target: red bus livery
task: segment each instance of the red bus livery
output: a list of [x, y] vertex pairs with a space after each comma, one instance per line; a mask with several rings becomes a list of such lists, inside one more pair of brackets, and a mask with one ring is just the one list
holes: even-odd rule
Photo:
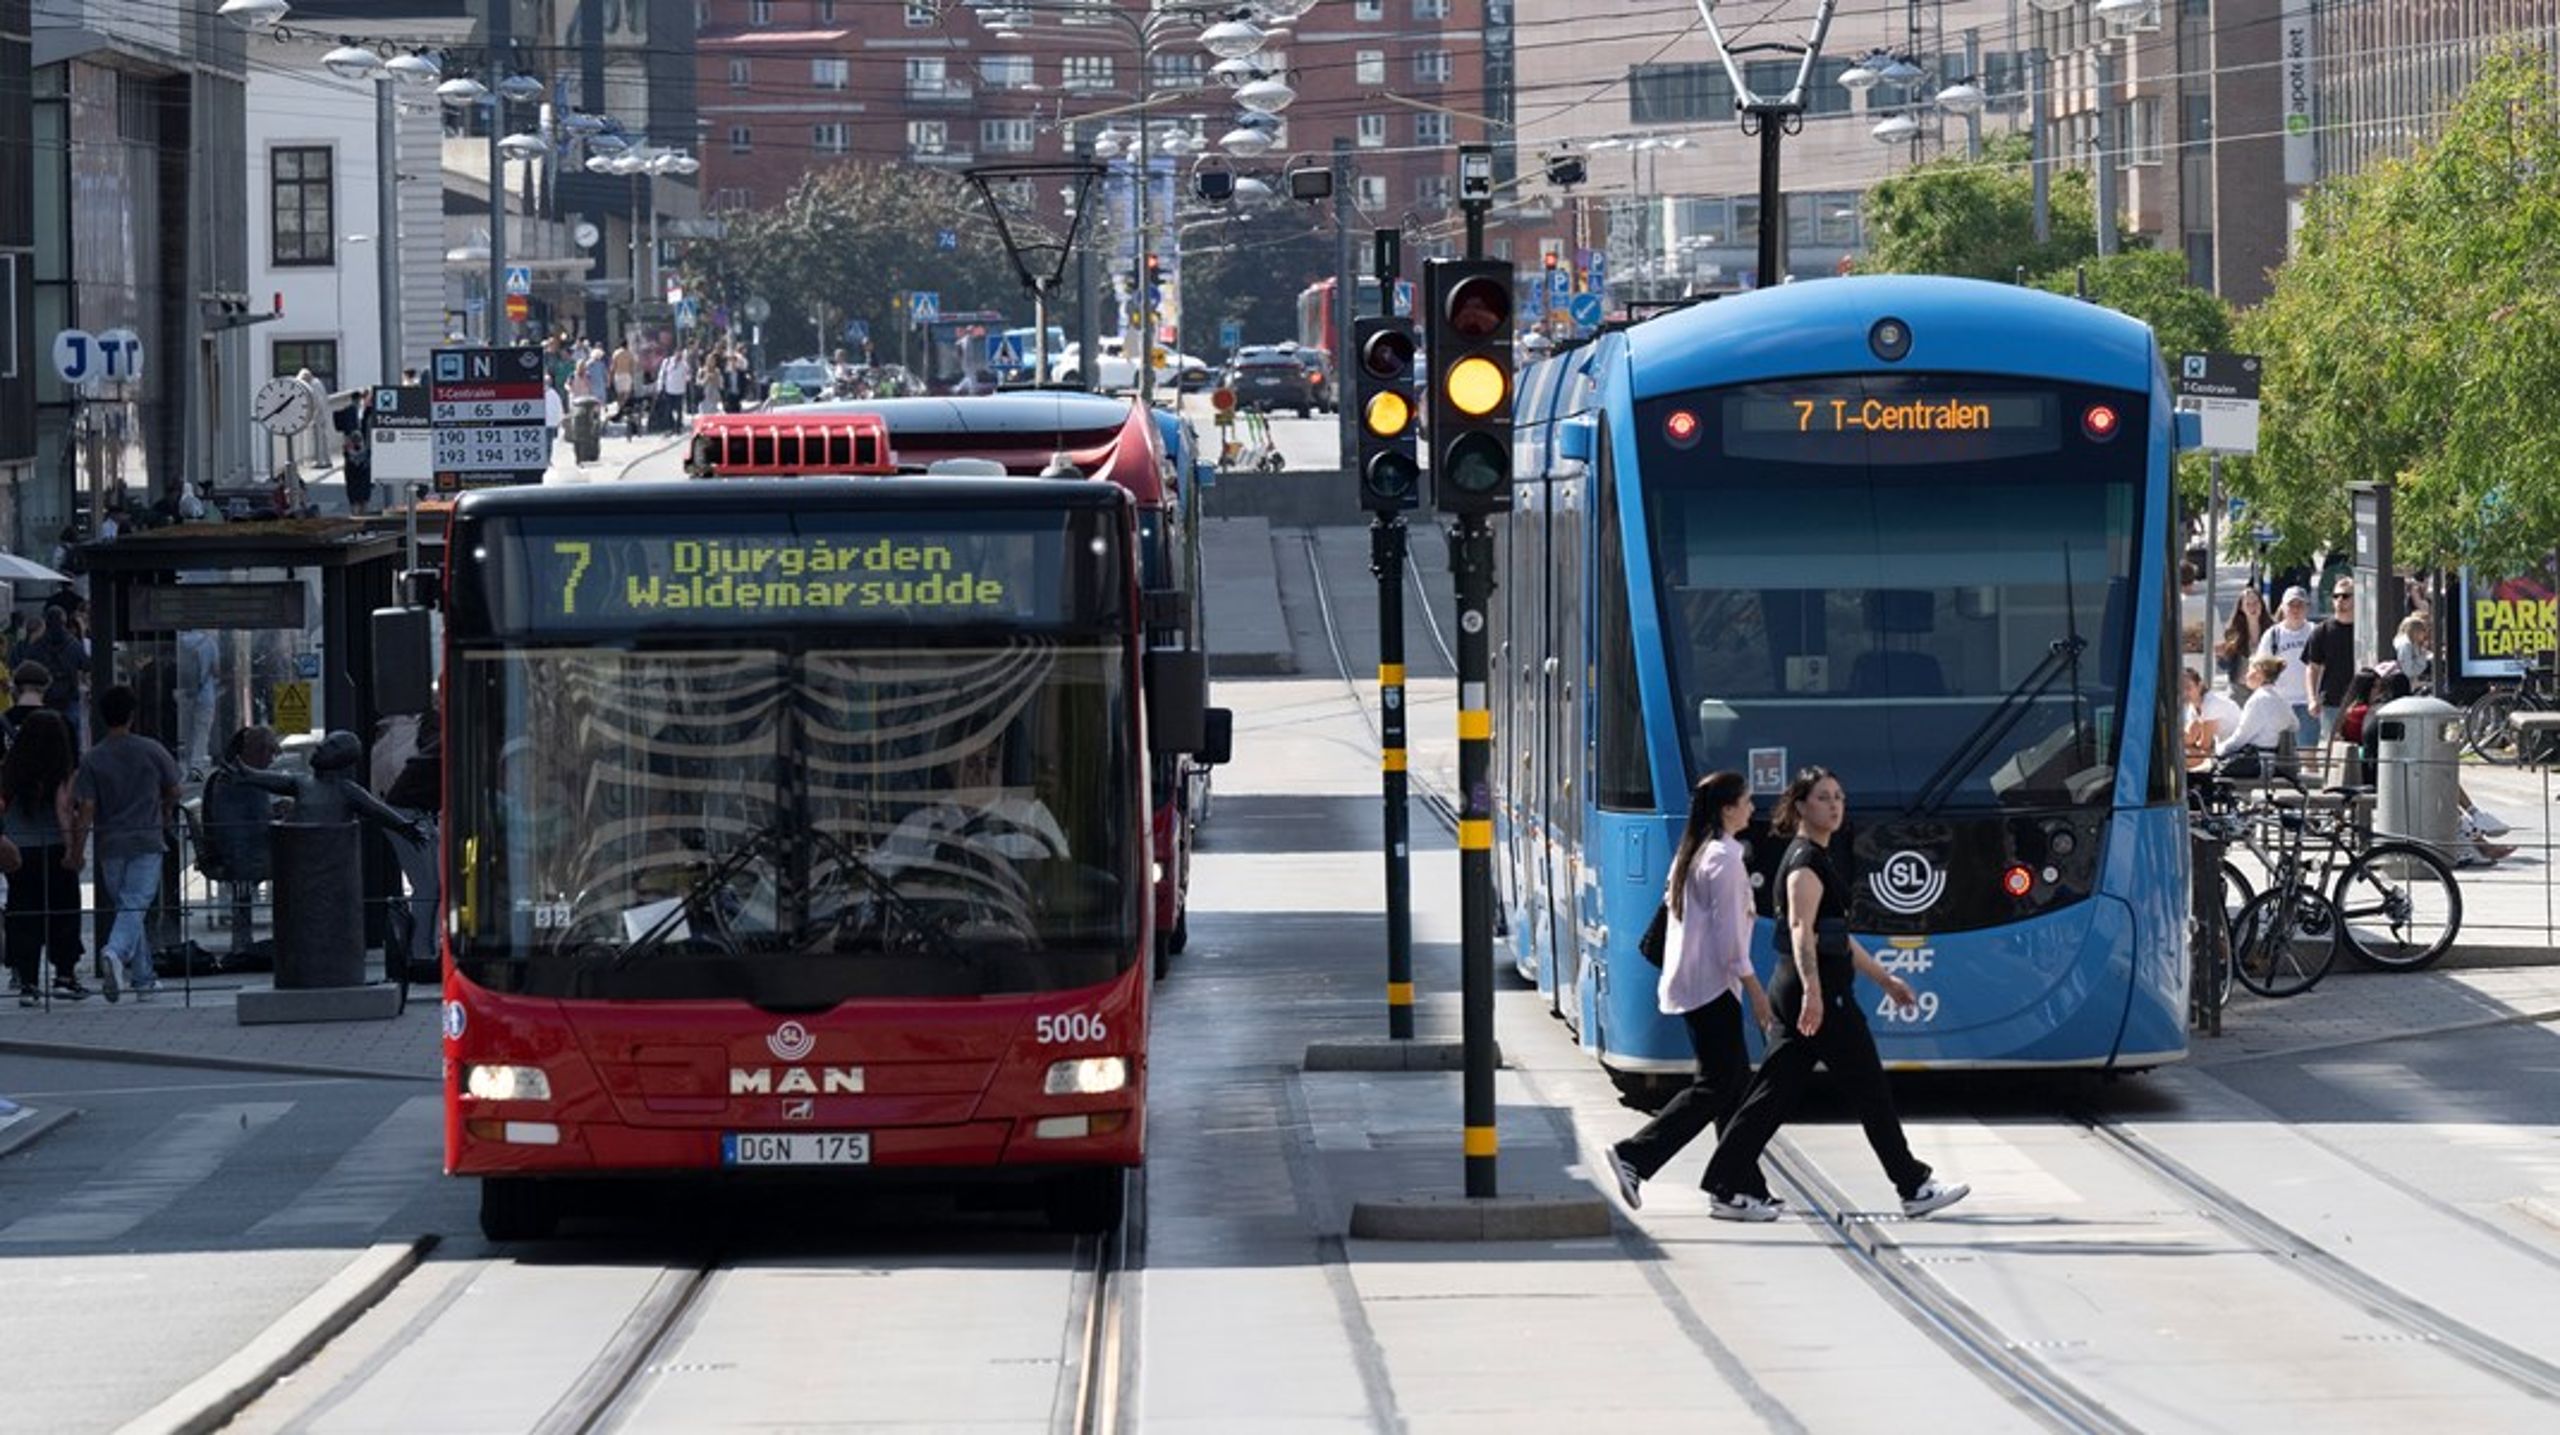
[[564, 1180], [657, 1172], [984, 1172], [1041, 1183], [1053, 1222], [1090, 1230], [1118, 1221], [1124, 1171], [1143, 1160], [1152, 901], [1148, 748], [1224, 757], [1196, 661], [1145, 649], [1134, 504], [1106, 482], [930, 479], [641, 484], [474, 492], [455, 507], [445, 583], [445, 1169], [481, 1180], [481, 1226], [493, 1240], [548, 1235]]

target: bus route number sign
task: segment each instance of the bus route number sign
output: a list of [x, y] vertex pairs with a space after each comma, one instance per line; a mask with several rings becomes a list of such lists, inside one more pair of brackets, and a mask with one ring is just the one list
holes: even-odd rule
[[745, 626], [808, 618], [853, 623], [936, 624], [1039, 621], [1058, 617], [1057, 534], [1000, 532], [703, 536], [527, 534], [532, 627], [547, 629], [666, 622]]

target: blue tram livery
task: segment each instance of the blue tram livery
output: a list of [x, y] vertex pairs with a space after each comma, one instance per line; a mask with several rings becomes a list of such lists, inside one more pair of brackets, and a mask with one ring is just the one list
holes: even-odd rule
[[[2187, 863], [2177, 703], [2172, 456], [2179, 429], [2154, 335], [2127, 316], [2041, 291], [1944, 278], [1848, 278], [1781, 287], [1692, 307], [1615, 332], [1524, 371], [1515, 403], [1515, 508], [1500, 521], [1494, 657], [1501, 866], [1515, 963], [1622, 1084], [1688, 1070], [1692, 1059], [1679, 1021], [1656, 1010], [1655, 971], [1634, 948], [1658, 901], [1694, 777], [1724, 767], [1747, 773], [1761, 799], [1759, 871], [1774, 866], [1767, 797], [1802, 765], [1831, 768], [1849, 791], [1854, 932], [1922, 992], [1910, 1009], [1861, 983], [1885, 1061], [1898, 1067], [2147, 1067], [2185, 1056]], [[1754, 951], [1765, 976], [1777, 963], [1764, 892]]]

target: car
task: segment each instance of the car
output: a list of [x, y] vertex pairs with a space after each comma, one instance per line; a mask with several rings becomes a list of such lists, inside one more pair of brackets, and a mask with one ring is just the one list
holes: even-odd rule
[[[1126, 353], [1124, 340], [1119, 335], [1104, 335], [1098, 342], [1098, 359], [1091, 387], [1100, 392], [1128, 391], [1137, 388], [1137, 364]], [[1166, 362], [1156, 367], [1155, 378], [1157, 388], [1189, 391], [1208, 387], [1212, 376], [1208, 364], [1193, 355], [1172, 351], [1165, 356]], [[1079, 344], [1069, 344], [1054, 362], [1059, 383], [1079, 387], [1087, 382]]]
[[1249, 346], [1239, 350], [1230, 365], [1227, 382], [1241, 408], [1259, 411], [1292, 408], [1301, 417], [1308, 417], [1326, 404], [1320, 378], [1308, 367], [1301, 354], [1293, 349], [1273, 346]]
[[768, 386], [766, 402], [770, 407], [811, 401], [826, 397], [832, 387], [834, 376], [830, 366], [816, 358], [787, 361], [776, 368]]

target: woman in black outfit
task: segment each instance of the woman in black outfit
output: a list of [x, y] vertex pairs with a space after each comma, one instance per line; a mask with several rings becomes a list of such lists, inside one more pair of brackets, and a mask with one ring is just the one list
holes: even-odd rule
[[14, 740], [0, 766], [0, 805], [6, 809], [0, 828], [21, 851], [21, 865], [7, 876], [9, 897], [5, 928], [8, 963], [18, 983], [21, 1006], [38, 1005], [42, 958], [49, 952], [54, 973], [52, 992], [58, 1000], [78, 1000], [90, 995], [76, 973], [82, 957], [82, 897], [78, 869], [64, 865], [68, 841], [60, 819], [59, 794], [72, 779], [76, 758], [71, 729], [61, 714], [48, 708], [25, 708]]
[[1857, 1107], [1869, 1142], [1896, 1186], [1906, 1216], [1925, 1216], [1969, 1195], [1969, 1186], [1941, 1181], [1911, 1153], [1899, 1121], [1877, 1050], [1853, 987], [1861, 972], [1904, 1007], [1917, 1001], [1907, 981], [1883, 968], [1847, 931], [1849, 887], [1834, 865], [1828, 846], [1845, 819], [1845, 793], [1834, 775], [1816, 766], [1796, 773], [1773, 813], [1773, 830], [1794, 837], [1780, 862], [1774, 896], [1782, 963], [1771, 984], [1773, 1001], [1784, 1023], [1708, 1165], [1703, 1183], [1711, 1197], [1711, 1216], [1727, 1220], [1770, 1221], [1780, 1214], [1775, 1203], [1753, 1194], [1761, 1151], [1794, 1109], [1817, 1059], [1840, 1081]]

